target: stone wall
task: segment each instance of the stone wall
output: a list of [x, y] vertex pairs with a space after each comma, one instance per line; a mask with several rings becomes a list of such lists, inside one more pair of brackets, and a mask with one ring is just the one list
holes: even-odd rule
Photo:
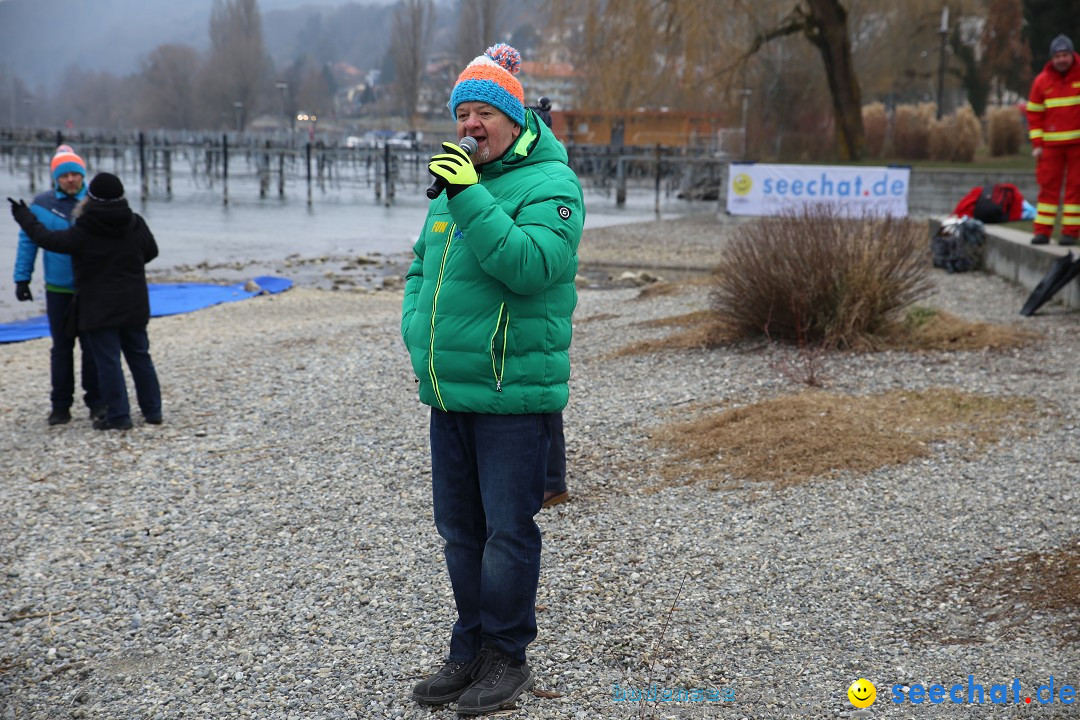
[[998, 183], [1011, 183], [1017, 186], [1026, 201], [1034, 205], [1038, 192], [1034, 171], [1004, 171], [932, 169], [912, 168], [909, 192], [909, 215], [921, 217], [947, 216], [963, 196], [975, 186], [991, 186]]

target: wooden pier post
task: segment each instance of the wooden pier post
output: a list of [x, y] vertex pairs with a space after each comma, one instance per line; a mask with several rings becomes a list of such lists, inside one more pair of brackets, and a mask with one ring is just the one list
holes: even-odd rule
[[389, 207], [392, 203], [394, 191], [391, 163], [391, 156], [389, 142], [384, 147], [384, 168], [386, 189], [385, 202], [385, 206]]
[[36, 158], [36, 150], [32, 145], [28, 145], [27, 150], [29, 181], [30, 194], [35, 196], [36, 192], [35, 162]]
[[279, 174], [278, 189], [279, 197], [284, 198], [285, 192], [285, 149], [282, 148], [278, 157], [279, 161], [278, 176]]
[[308, 207], [312, 205], [312, 173], [311, 164], [312, 144], [309, 140], [305, 145], [306, 161], [307, 198]]
[[171, 159], [171, 151], [167, 138], [164, 142], [163, 160], [165, 176], [166, 192], [167, 197], [172, 198], [172, 192]]
[[660, 220], [661, 212], [660, 208], [661, 206], [660, 195], [662, 174], [661, 159], [661, 146], [658, 142], [655, 147], [655, 217]]
[[149, 189], [148, 186], [148, 179], [146, 161], [145, 132], [140, 131], [138, 135], [138, 156], [140, 180], [141, 198], [145, 200], [148, 196]]
[[617, 207], [624, 207], [626, 203], [627, 193], [627, 176], [625, 157], [619, 156], [616, 160], [616, 203]]
[[223, 197], [224, 205], [228, 206], [228, 168], [229, 164], [228, 151], [228, 138], [227, 134], [223, 134], [222, 139], [222, 167], [223, 189]]

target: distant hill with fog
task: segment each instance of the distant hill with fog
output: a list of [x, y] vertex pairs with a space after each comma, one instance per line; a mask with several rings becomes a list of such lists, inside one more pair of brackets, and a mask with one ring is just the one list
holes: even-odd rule
[[[0, 4], [0, 68], [6, 76], [16, 75], [30, 88], [55, 84], [72, 63], [88, 71], [106, 71], [121, 76], [140, 71], [140, 61], [157, 46], [168, 43], [189, 45], [201, 51], [208, 47], [208, 24], [213, 0], [3, 0]], [[291, 62], [299, 52], [309, 51], [315, 58], [331, 49], [327, 44], [342, 45], [350, 37], [339, 58], [360, 66], [370, 66], [386, 52], [392, 0], [371, 0], [361, 3], [344, 0], [259, 0], [268, 51], [279, 66]], [[301, 41], [306, 36], [317, 44], [305, 49]]]

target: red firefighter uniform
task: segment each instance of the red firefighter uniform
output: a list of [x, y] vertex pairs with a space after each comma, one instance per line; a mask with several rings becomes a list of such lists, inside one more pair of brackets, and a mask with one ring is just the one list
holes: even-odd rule
[[1052, 61], [1048, 62], [1033, 82], [1026, 110], [1029, 124], [1029, 136], [1034, 148], [1043, 148], [1037, 163], [1036, 178], [1040, 189], [1037, 202], [1037, 213], [1034, 223], [1034, 234], [1050, 236], [1058, 213], [1063, 178], [1065, 182], [1065, 192], [1063, 214], [1063, 234], [1074, 241], [1080, 232], [1080, 55], [1074, 52], [1072, 64], [1064, 74], [1053, 67]]

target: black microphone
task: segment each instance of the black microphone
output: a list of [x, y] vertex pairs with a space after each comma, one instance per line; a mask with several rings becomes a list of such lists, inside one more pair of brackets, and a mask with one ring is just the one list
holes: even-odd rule
[[[429, 200], [434, 200], [445, 190], [447, 183], [445, 179], [441, 177], [436, 177], [431, 183], [427, 189], [426, 193]], [[457, 144], [467, 155], [471, 156], [478, 148], [478, 143], [474, 138], [467, 136], [460, 139]]]

